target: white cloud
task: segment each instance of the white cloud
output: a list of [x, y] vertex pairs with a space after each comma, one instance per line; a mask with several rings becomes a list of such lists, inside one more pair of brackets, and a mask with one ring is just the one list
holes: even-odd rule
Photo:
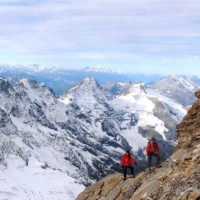
[[25, 1], [9, 0], [0, 2], [0, 43], [2, 55], [15, 59], [19, 53], [20, 58], [26, 60], [30, 59], [30, 63], [34, 59], [41, 60], [42, 55], [46, 60], [49, 56], [53, 56], [55, 64], [60, 62], [68, 64], [72, 63], [73, 59], [80, 58], [80, 66], [83, 59], [85, 63], [91, 64], [102, 62], [113, 65], [116, 62], [124, 63], [124, 65], [132, 65], [139, 58], [143, 59], [149, 56], [154, 56], [153, 60], [159, 61], [165, 56], [173, 55], [173, 59], [186, 55], [197, 56], [200, 49], [200, 19], [200, 2], [197, 0], [184, 1], [180, 0], [139, 0], [108, 0], [86, 0], [82, 1], [78, 0], [59, 0], [55, 1], [51, 0], [35, 0]]

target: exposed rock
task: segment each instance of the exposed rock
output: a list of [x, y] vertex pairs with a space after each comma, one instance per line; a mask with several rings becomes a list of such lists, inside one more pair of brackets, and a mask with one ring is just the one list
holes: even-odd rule
[[119, 174], [109, 175], [95, 184], [88, 187], [78, 196], [76, 200], [93, 200], [97, 199], [106, 200], [177, 200], [200, 200], [200, 122], [200, 90], [195, 93], [197, 101], [191, 108], [180, 124], [177, 126], [178, 144], [172, 156], [163, 163], [161, 168], [152, 167], [150, 172], [147, 168], [144, 172], [137, 175], [135, 179], [129, 178], [125, 181], [123, 181], [123, 175]]

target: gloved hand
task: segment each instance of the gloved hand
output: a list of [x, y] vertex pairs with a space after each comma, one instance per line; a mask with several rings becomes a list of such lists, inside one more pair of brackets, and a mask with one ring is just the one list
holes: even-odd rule
[[136, 165], [137, 165], [136, 161], [135, 164]]

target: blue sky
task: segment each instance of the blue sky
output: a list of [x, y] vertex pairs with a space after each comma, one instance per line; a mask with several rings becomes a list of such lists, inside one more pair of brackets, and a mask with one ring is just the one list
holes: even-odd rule
[[0, 0], [0, 64], [24, 64], [26, 65], [36, 63], [44, 65], [53, 65], [62, 67], [77, 68], [81, 68], [87, 66], [93, 67], [98, 65], [117, 70], [134, 73], [188, 74], [191, 75], [200, 75], [200, 0], [194, 0], [185, 1], [181, 0], [27, 0]]

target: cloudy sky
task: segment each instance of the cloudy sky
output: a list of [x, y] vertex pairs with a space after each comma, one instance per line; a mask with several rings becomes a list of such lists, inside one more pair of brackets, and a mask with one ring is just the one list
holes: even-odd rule
[[29, 64], [38, 63], [44, 65], [53, 65], [72, 68], [93, 67], [98, 65], [109, 68], [134, 73], [155, 73], [178, 74], [196, 74], [200, 75], [200, 44], [200, 0], [90, 0], [0, 0], [0, 64]]

